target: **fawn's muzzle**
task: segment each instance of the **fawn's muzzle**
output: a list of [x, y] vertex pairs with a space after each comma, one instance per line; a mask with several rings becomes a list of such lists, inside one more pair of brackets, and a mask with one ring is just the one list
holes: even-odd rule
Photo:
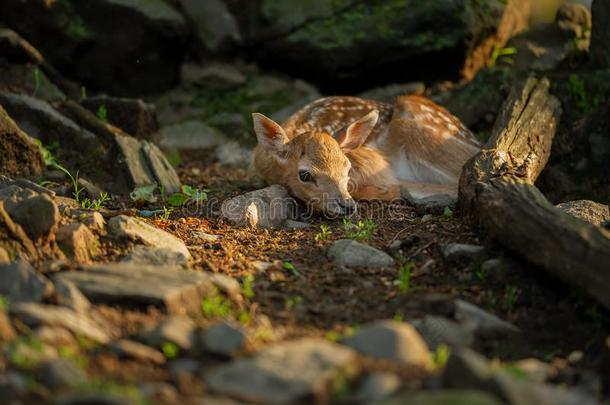
[[352, 199], [349, 200], [337, 201], [337, 213], [342, 216], [351, 216], [355, 213], [357, 209], [357, 205], [356, 202]]

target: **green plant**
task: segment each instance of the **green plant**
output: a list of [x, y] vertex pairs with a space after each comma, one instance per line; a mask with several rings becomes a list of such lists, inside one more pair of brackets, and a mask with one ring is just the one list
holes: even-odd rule
[[331, 228], [327, 225], [324, 224], [320, 225], [320, 232], [315, 235], [315, 240], [318, 241], [323, 241], [328, 239], [328, 237], [332, 232]]
[[300, 272], [291, 262], [287, 261], [282, 263], [284, 264], [282, 265], [283, 269], [290, 271], [293, 276], [297, 277], [301, 277], [302, 275]]
[[87, 367], [88, 363], [87, 357], [81, 354], [78, 349], [77, 349], [72, 346], [61, 346], [57, 349], [59, 356], [70, 359], [77, 365], [82, 368]]
[[167, 208], [165, 205], [163, 208], [163, 213], [157, 217], [163, 221], [168, 221], [171, 214], [174, 210], [173, 208]]
[[49, 149], [57, 146], [52, 146], [48, 148], [44, 147], [40, 141], [36, 140], [42, 156], [46, 166], [49, 166], [61, 171], [68, 176], [72, 183], [73, 189], [73, 194], [75, 201], [79, 204], [81, 203], [80, 199], [80, 195], [83, 190], [79, 183], [79, 174], [78, 170], [74, 176], [63, 166], [59, 164]]
[[105, 104], [101, 104], [97, 110], [96, 113], [96, 115], [102, 122], [107, 123], [108, 123], [108, 114], [107, 109]]
[[89, 379], [85, 382], [74, 386], [73, 389], [79, 392], [86, 393], [97, 393], [105, 395], [109, 395], [126, 399], [129, 401], [117, 401], [120, 402], [125, 402], [136, 405], [145, 405], [149, 403], [137, 387], [129, 384], [121, 384], [111, 381], [96, 379]]
[[449, 206], [445, 207], [443, 212], [443, 216], [445, 220], [450, 220], [453, 218], [454, 214], [452, 210], [451, 210]]
[[445, 367], [450, 356], [451, 351], [449, 347], [444, 344], [439, 344], [436, 348], [432, 356], [433, 362], [436, 368], [441, 368]]
[[360, 220], [355, 224], [350, 221], [346, 219], [343, 219], [343, 230], [346, 237], [352, 239], [359, 241], [364, 241], [369, 239], [372, 235], [376, 227], [376, 225], [372, 219]]
[[36, 368], [46, 357], [44, 353], [44, 345], [39, 339], [29, 336], [22, 336], [11, 342], [7, 347], [7, 352], [11, 363], [17, 367], [24, 370], [30, 370]]
[[292, 311], [292, 310], [303, 302], [303, 298], [299, 296], [293, 296], [295, 297], [290, 297], [286, 299], [284, 306], [287, 311]]
[[201, 307], [203, 314], [206, 318], [226, 318], [231, 316], [233, 312], [233, 306], [231, 301], [227, 298], [218, 292], [218, 290], [216, 289], [206, 297], [202, 300]]
[[92, 209], [98, 211], [101, 209], [104, 204], [105, 203], [110, 200], [109, 194], [105, 192], [101, 192], [98, 198], [92, 200], [88, 198], [83, 199], [81, 202], [81, 207], [84, 209]]
[[197, 189], [187, 185], [181, 185], [181, 191], [173, 194], [169, 197], [167, 201], [171, 206], [176, 207], [180, 207], [190, 201], [193, 201], [197, 203], [200, 203], [207, 200], [208, 194], [211, 190], [207, 189]]
[[247, 298], [249, 299], [253, 298], [255, 294], [253, 289], [254, 281], [254, 276], [250, 274], [244, 277], [242, 281], [242, 295]]
[[522, 291], [516, 287], [511, 285], [507, 285], [504, 292], [503, 307], [506, 311], [511, 312], [514, 310], [516, 302]]
[[406, 293], [409, 291], [411, 284], [411, 274], [416, 264], [412, 261], [402, 264], [399, 271], [397, 282], [401, 293]]
[[41, 83], [41, 79], [40, 72], [39, 68], [35, 68], [33, 71], [34, 85], [34, 89], [33, 96], [36, 96], [40, 89]]
[[80, 95], [81, 101], [86, 99], [87, 97], [87, 91], [85, 86], [81, 86], [80, 91]]
[[175, 343], [168, 341], [162, 343], [161, 348], [162, 351], [165, 357], [169, 359], [173, 359], [177, 357], [179, 355], [180, 349]]
[[493, 50], [487, 64], [490, 67], [495, 67], [500, 58], [504, 58], [503, 61], [509, 64], [513, 64], [514, 62], [513, 58], [509, 58], [517, 53], [517, 49], [513, 47], [506, 47], [504, 48], [496, 45]]
[[568, 84], [570, 92], [575, 101], [576, 106], [581, 113], [585, 114], [589, 114], [594, 110], [599, 107], [600, 101], [600, 96], [592, 96], [588, 93], [586, 88], [585, 81], [576, 74], [571, 74], [569, 77]]

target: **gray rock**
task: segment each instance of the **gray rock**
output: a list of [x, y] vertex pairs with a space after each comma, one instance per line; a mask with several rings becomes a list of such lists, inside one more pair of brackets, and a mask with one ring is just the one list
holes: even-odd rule
[[502, 369], [494, 369], [484, 357], [466, 349], [461, 349], [453, 352], [446, 366], [443, 378], [445, 385], [451, 388], [483, 390], [493, 394], [510, 404], [523, 405], [535, 403], [545, 405], [558, 404], [562, 405], [595, 404], [596, 400], [572, 391], [549, 385], [539, 384], [526, 380], [518, 379]]
[[210, 326], [201, 332], [200, 341], [201, 339], [201, 345], [204, 350], [212, 354], [230, 358], [243, 349], [246, 341], [246, 333], [240, 326], [233, 323], [225, 322], [221, 322]]
[[93, 113], [97, 113], [103, 105], [107, 113], [108, 122], [115, 126], [120, 128], [130, 135], [140, 139], [150, 139], [152, 135], [159, 131], [159, 125], [156, 113], [155, 105], [147, 103], [140, 99], [122, 98], [103, 96], [95, 96], [93, 97], [88, 97], [81, 101], [82, 105]]
[[345, 339], [342, 343], [365, 355], [376, 358], [389, 360], [406, 365], [425, 367], [430, 366], [430, 356], [427, 345], [416, 329], [408, 324], [389, 320], [387, 321], [379, 321], [365, 325], [354, 335]]
[[5, 199], [5, 209], [16, 223], [22, 226], [29, 238], [35, 241], [40, 238], [49, 236], [57, 227], [60, 217], [58, 209], [52, 198], [45, 194], [38, 194], [29, 190], [23, 190], [13, 195], [10, 199]]
[[457, 195], [439, 194], [423, 197], [414, 197], [406, 188], [401, 188], [401, 197], [420, 210], [437, 212], [442, 210], [446, 207], [453, 207], [457, 201]]
[[393, 395], [399, 390], [402, 384], [398, 375], [390, 372], [374, 372], [366, 377], [354, 395], [353, 400], [359, 403], [367, 403], [369, 402], [376, 403]]
[[513, 335], [520, 332], [517, 327], [478, 307], [463, 300], [457, 299], [455, 302], [455, 311], [454, 316], [456, 320], [475, 331], [476, 334], [481, 337], [501, 337]]
[[126, 357], [135, 359], [160, 365], [165, 363], [165, 357], [161, 352], [153, 348], [135, 341], [123, 339], [113, 342], [108, 345], [108, 349], [115, 353], [121, 357]]
[[314, 226], [310, 224], [305, 222], [304, 222], [292, 220], [286, 220], [283, 226], [287, 229], [295, 230], [302, 229], [312, 228]]
[[59, 358], [43, 364], [39, 374], [39, 381], [45, 386], [52, 389], [56, 389], [64, 387], [77, 386], [84, 383], [87, 379], [86, 373], [70, 360], [65, 358]]
[[336, 266], [355, 267], [380, 268], [394, 266], [394, 259], [386, 253], [370, 246], [348, 239], [335, 241], [328, 251], [328, 256]]
[[3, 157], [0, 163], [0, 175], [33, 177], [41, 175], [45, 165], [39, 148], [34, 142], [32, 138], [22, 130], [8, 114], [2, 106], [0, 106], [0, 148], [3, 152]]
[[221, 288], [239, 289], [239, 284], [235, 279], [233, 283], [226, 281], [227, 277], [220, 277], [203, 272], [185, 270], [181, 268], [157, 267], [118, 263], [114, 264], [103, 264], [83, 266], [83, 271], [63, 272], [55, 276], [55, 280], [63, 280], [72, 281], [91, 302], [134, 305], [155, 305], [171, 313], [183, 313], [194, 310], [198, 310], [202, 298], [216, 287]]
[[54, 281], [55, 302], [59, 305], [65, 306], [81, 313], [86, 313], [91, 308], [91, 304], [88, 300], [73, 283], [68, 281], [59, 279]]
[[176, 150], [202, 150], [211, 148], [227, 142], [228, 138], [224, 134], [200, 120], [188, 120], [164, 127], [160, 132], [159, 141], [159, 145], [165, 149]]
[[29, 384], [28, 379], [22, 374], [12, 370], [8, 370], [0, 374], [0, 397], [5, 401], [16, 401], [28, 390]]
[[0, 189], [12, 186], [16, 186], [22, 189], [28, 189], [37, 193], [41, 194], [45, 194], [53, 198], [57, 195], [55, 192], [37, 184], [37, 183], [23, 178], [19, 178], [14, 180], [4, 175], [0, 175]]
[[79, 223], [73, 223], [60, 226], [56, 234], [56, 239], [60, 248], [67, 257], [79, 263], [90, 263], [99, 253], [99, 243], [96, 237], [86, 225]]
[[83, 215], [85, 217], [79, 218], [80, 222], [87, 226], [91, 230], [103, 236], [105, 233], [106, 222], [102, 215], [98, 212], [93, 212]]
[[449, 243], [441, 246], [441, 253], [445, 259], [451, 262], [458, 262], [463, 260], [470, 261], [479, 261], [484, 259], [486, 254], [486, 250], [484, 246], [468, 244], [454, 243]]
[[[195, 86], [203, 88], [207, 90], [216, 89], [229, 89], [241, 86], [246, 84], [247, 78], [241, 71], [232, 65], [224, 64], [199, 65], [186, 63], [182, 67], [182, 82], [188, 86]], [[191, 5], [192, 2], [185, 1]]]
[[196, 339], [195, 326], [192, 320], [185, 316], [174, 315], [162, 321], [153, 329], [143, 334], [142, 338], [148, 345], [156, 347], [161, 347], [164, 343], [169, 342], [176, 344], [182, 351], [189, 351], [193, 348]]
[[578, 200], [563, 203], [556, 205], [557, 208], [566, 213], [597, 226], [602, 226], [605, 222], [610, 221], [610, 206], [587, 200]]
[[374, 402], [378, 405], [501, 405], [502, 401], [487, 392], [474, 390], [454, 389], [450, 390], [424, 391], [402, 395], [380, 402]]
[[242, 41], [238, 24], [235, 18], [228, 9], [226, 3], [220, 0], [206, 0], [205, 2], [184, 0], [180, 0], [181, 5], [187, 18], [193, 22], [197, 39], [201, 42], [208, 51], [215, 52], [230, 45], [240, 44]]
[[471, 329], [463, 326], [458, 323], [449, 320], [443, 317], [430, 315], [426, 315], [423, 319], [414, 321], [413, 324], [424, 339], [428, 346], [432, 349], [436, 349], [441, 343], [452, 347], [470, 347], [474, 341], [474, 334]]
[[201, 363], [197, 360], [186, 358], [182, 358], [180, 359], [176, 359], [169, 362], [168, 367], [171, 374], [175, 376], [182, 374], [196, 374], [200, 371], [201, 367]]
[[286, 220], [295, 218], [296, 203], [285, 188], [279, 185], [272, 185], [272, 186], [259, 190], [247, 193], [227, 200], [222, 203], [221, 210], [221, 216], [238, 226], [249, 226], [255, 228], [280, 228]]
[[330, 342], [316, 339], [306, 338], [300, 340], [278, 343], [264, 349], [252, 358], [238, 360], [210, 371], [205, 377], [205, 381], [211, 390], [246, 400], [270, 404], [289, 404], [321, 397], [327, 394], [325, 390], [340, 373], [349, 374], [357, 359], [356, 353], [351, 350]]
[[[37, 46], [50, 63], [63, 71], [67, 68], [66, 75], [92, 88], [103, 89], [112, 94], [137, 94], [157, 92], [171, 87], [176, 84], [180, 65], [182, 61], [189, 32], [185, 19], [173, 7], [161, 0], [102, 0], [83, 6], [82, 2], [71, 0], [63, 3], [61, 7], [50, 7], [35, 1], [9, 1], [0, 4], [0, 14], [20, 33]], [[62, 24], [61, 21], [71, 21], [73, 24]], [[100, 20], [100, 15], [109, 17]], [[86, 47], [87, 53], [81, 52]]]
[[99, 343], [106, 343], [110, 340], [105, 327], [96, 323], [86, 314], [79, 313], [69, 308], [50, 305], [45, 305], [33, 303], [24, 303], [11, 306], [9, 312], [20, 319], [26, 324], [32, 327], [42, 326], [40, 325], [58, 326], [69, 330], [76, 335], [81, 335]]
[[132, 264], [137, 264], [157, 266], [169, 266], [173, 267], [178, 266], [188, 266], [188, 260], [182, 254], [172, 250], [158, 247], [144, 246], [139, 246], [134, 247], [125, 257], [121, 259], [121, 262]]
[[11, 304], [16, 303], [36, 301], [41, 301], [51, 288], [50, 282], [43, 276], [36, 273], [29, 263], [24, 261], [18, 261], [4, 265], [0, 265], [0, 294], [6, 297]]
[[174, 193], [179, 191], [181, 187], [181, 183], [176, 172], [163, 153], [156, 144], [143, 140], [141, 143], [141, 151], [145, 158], [155, 181], [162, 187], [166, 194]]
[[55, 326], [42, 325], [37, 328], [33, 331], [34, 336], [44, 343], [55, 347], [62, 346], [76, 346], [76, 341], [72, 333], [67, 329], [63, 327]]
[[108, 228], [110, 234], [117, 238], [123, 238], [152, 247], [170, 250], [177, 254], [182, 256], [184, 260], [189, 260], [191, 256], [184, 242], [176, 237], [158, 228], [152, 226], [136, 218], [122, 215], [109, 219]]

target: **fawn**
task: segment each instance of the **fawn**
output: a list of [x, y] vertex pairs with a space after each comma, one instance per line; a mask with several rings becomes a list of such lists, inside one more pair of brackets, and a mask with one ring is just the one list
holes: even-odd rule
[[398, 97], [394, 105], [353, 97], [328, 97], [317, 100], [302, 108], [281, 125], [259, 113], [253, 113], [253, 121], [258, 143], [254, 151], [254, 168], [269, 182], [287, 187], [292, 195], [306, 203], [315, 210], [334, 215], [351, 215], [356, 209], [356, 200], [391, 200], [401, 197], [401, 189], [418, 198], [439, 194], [456, 195], [458, 181], [463, 164], [480, 150], [480, 144], [469, 130], [450, 112], [424, 97], [408, 95]]

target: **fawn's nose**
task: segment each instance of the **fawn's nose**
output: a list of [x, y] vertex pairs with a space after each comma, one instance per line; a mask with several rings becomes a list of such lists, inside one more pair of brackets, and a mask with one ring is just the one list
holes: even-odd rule
[[339, 208], [341, 212], [341, 215], [346, 216], [351, 216], [355, 213], [357, 209], [357, 205], [355, 201], [352, 199], [348, 200], [339, 201], [338, 204]]

